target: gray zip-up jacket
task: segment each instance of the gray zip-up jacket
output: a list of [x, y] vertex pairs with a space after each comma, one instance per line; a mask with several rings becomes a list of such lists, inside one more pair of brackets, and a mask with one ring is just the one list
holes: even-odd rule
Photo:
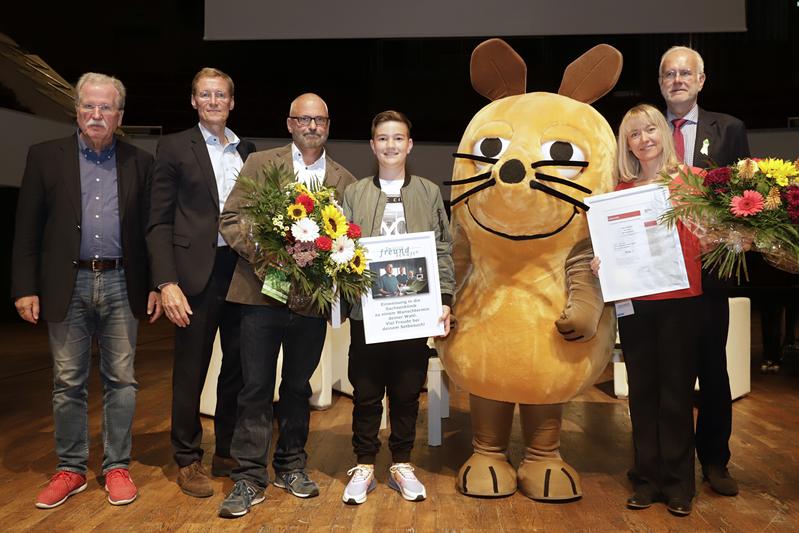
[[[408, 233], [431, 231], [435, 234], [441, 295], [443, 304], [450, 306], [455, 285], [451, 235], [449, 231], [449, 224], [439, 187], [429, 180], [413, 175], [407, 175], [401, 190], [402, 201]], [[379, 178], [370, 176], [350, 185], [344, 192], [343, 208], [346, 218], [361, 226], [363, 237], [380, 236], [380, 228], [387, 199], [380, 187]], [[362, 320], [361, 306], [359, 301], [350, 312], [351, 318]]]

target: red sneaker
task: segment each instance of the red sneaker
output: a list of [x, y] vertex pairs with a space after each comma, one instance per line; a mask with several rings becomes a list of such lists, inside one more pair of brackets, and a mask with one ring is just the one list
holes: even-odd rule
[[124, 505], [129, 503], [136, 499], [138, 492], [136, 487], [131, 478], [128, 470], [123, 468], [116, 468], [105, 473], [105, 489], [108, 493], [108, 501], [113, 505]]
[[86, 489], [87, 485], [85, 476], [74, 472], [62, 470], [57, 472], [50, 480], [47, 487], [41, 491], [37, 497], [35, 505], [37, 508], [48, 509], [58, 506], [65, 502], [68, 497], [81, 492]]

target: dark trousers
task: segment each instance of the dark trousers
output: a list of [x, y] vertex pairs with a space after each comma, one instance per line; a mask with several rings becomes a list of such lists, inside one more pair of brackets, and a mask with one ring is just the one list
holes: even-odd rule
[[200, 398], [209, 365], [217, 329], [220, 333], [223, 356], [221, 369], [217, 385], [217, 401], [214, 421], [215, 433], [215, 453], [224, 457], [230, 457], [230, 444], [235, 424], [237, 396], [242, 386], [240, 355], [240, 305], [224, 302], [238, 257], [229, 247], [219, 247], [216, 252], [216, 258], [211, 276], [207, 285], [201, 293], [186, 297], [193, 312], [190, 316], [190, 324], [185, 328], [176, 327], [173, 373], [172, 425], [171, 438], [175, 460], [181, 468], [202, 459], [202, 428], [200, 420]]
[[695, 495], [693, 407], [692, 399], [697, 370], [699, 327], [697, 318], [701, 309], [699, 297], [667, 300], [634, 302], [635, 314], [619, 318], [619, 331], [628, 375], [629, 391], [629, 405], [632, 423], [635, 460], [636, 488], [662, 494], [667, 498], [691, 498]]
[[[238, 398], [238, 416], [231, 446], [232, 455], [239, 463], [230, 476], [235, 481], [246, 479], [264, 488], [268, 484], [267, 465], [272, 434], [273, 414], [278, 418], [279, 435], [272, 466], [276, 472], [287, 472], [305, 469], [307, 458], [305, 447], [308, 438], [310, 411], [309, 402], [312, 392], [309, 381], [319, 363], [326, 333], [326, 321], [322, 318], [306, 317], [293, 312], [285, 306], [269, 305], [241, 305], [241, 361], [244, 383]], [[282, 343], [283, 355], [279, 403], [274, 414], [273, 405], [277, 360]]]
[[700, 389], [696, 430], [696, 445], [697, 455], [704, 468], [711, 465], [725, 468], [730, 458], [729, 440], [732, 429], [732, 404], [729, 380], [727, 369], [726, 346], [729, 323], [729, 303], [726, 293], [705, 293], [699, 298], [701, 307], [700, 313], [701, 339], [698, 373]]
[[359, 320], [351, 320], [351, 339], [348, 366], [348, 377], [354, 389], [353, 398], [352, 444], [359, 464], [373, 464], [380, 448], [378, 434], [382, 412], [382, 399], [387, 394], [391, 432], [389, 442], [393, 462], [409, 462], [415, 438], [415, 431], [419, 405], [419, 398], [427, 372], [429, 353], [425, 338], [365, 345], [363, 323]]

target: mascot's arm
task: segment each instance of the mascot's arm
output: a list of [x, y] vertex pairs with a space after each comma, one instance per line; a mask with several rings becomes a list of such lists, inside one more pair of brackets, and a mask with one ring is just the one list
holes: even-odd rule
[[593, 256], [593, 249], [589, 239], [585, 239], [574, 246], [566, 260], [565, 267], [565, 274], [567, 289], [567, 301], [559, 319], [555, 323], [559, 332], [567, 341], [588, 341], [595, 335], [604, 306], [598, 279], [593, 274], [590, 268], [590, 263]]
[[454, 265], [455, 283], [456, 281], [455, 294], [459, 292], [464, 285], [471, 271], [472, 265], [470, 251], [470, 244], [466, 233], [459, 224], [456, 218], [453, 215], [453, 220], [451, 226], [452, 240], [453, 238], [452, 258]]

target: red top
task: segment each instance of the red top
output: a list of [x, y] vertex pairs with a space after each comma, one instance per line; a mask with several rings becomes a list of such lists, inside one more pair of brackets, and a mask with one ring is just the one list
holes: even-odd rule
[[[702, 295], [701, 270], [701, 250], [698, 238], [686, 228], [682, 222], [678, 220], [677, 227], [685, 265], [689, 282], [689, 288], [671, 291], [645, 296], [635, 298], [632, 300], [658, 300], [675, 299]], [[635, 181], [631, 182], [621, 182], [617, 185], [615, 190], [623, 190], [632, 188], [636, 186]], [[703, 172], [700, 169], [691, 167], [691, 171], [695, 173]], [[674, 182], [678, 183], [682, 183], [678, 175], [674, 177]]]

